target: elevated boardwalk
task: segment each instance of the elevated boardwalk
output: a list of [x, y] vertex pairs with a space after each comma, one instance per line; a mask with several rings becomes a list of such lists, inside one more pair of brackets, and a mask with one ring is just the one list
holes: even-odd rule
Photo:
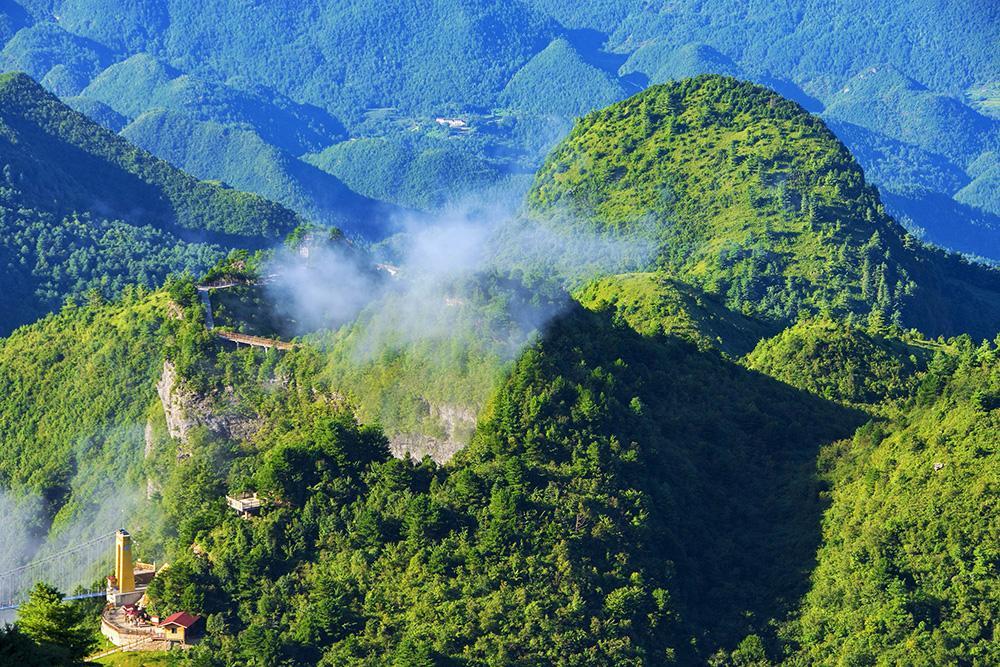
[[244, 334], [230, 332], [213, 329], [215, 335], [220, 338], [237, 344], [238, 345], [242, 344], [269, 349], [273, 348], [281, 350], [290, 350], [296, 348], [295, 344], [279, 340]]
[[196, 286], [205, 310], [205, 323], [206, 329], [213, 332], [219, 338], [239, 345], [241, 344], [268, 349], [290, 350], [296, 348], [294, 344], [279, 340], [257, 336], [219, 330], [215, 328], [210, 292], [214, 290], [229, 288], [250, 283], [231, 281], [217, 281]]
[[219, 289], [225, 289], [237, 286], [253, 284], [245, 281], [227, 280], [216, 280], [197, 285], [196, 288], [199, 291], [209, 291]]

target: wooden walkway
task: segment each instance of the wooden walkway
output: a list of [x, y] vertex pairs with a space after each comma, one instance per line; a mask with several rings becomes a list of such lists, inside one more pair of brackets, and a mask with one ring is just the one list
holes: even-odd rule
[[217, 329], [213, 331], [217, 337], [236, 343], [238, 345], [242, 344], [269, 349], [273, 348], [281, 350], [290, 350], [296, 347], [293, 343], [273, 339], [250, 335], [223, 331]]
[[210, 293], [213, 290], [230, 288], [244, 283], [229, 281], [216, 281], [216, 282], [196, 286], [204, 306], [205, 312], [205, 321], [206, 329], [213, 332], [217, 337], [237, 344], [241, 344], [268, 349], [290, 350], [296, 348], [294, 344], [279, 340], [245, 334], [222, 331], [215, 329]]

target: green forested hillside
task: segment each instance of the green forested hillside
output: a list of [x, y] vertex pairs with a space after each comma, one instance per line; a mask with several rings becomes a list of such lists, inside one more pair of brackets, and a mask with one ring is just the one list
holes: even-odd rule
[[857, 74], [830, 98], [825, 110], [825, 116], [867, 127], [888, 137], [914, 145], [945, 157], [965, 169], [971, 160], [987, 151], [996, 150], [1000, 143], [1000, 122], [977, 113], [952, 96], [933, 92], [905, 75], [895, 67], [873, 66]]
[[[185, 524], [202, 530], [182, 532], [172, 551], [175, 561], [153, 588], [157, 609], [191, 608], [209, 615], [210, 639], [196, 652], [201, 660], [268, 664], [289, 659], [294, 664], [375, 664], [418, 657], [483, 665], [497, 656], [519, 663], [659, 664], [674, 658], [686, 663], [735, 644], [784, 614], [806, 585], [819, 510], [809, 464], [820, 444], [850, 432], [859, 415], [738, 367], [692, 345], [658, 336], [646, 338], [611, 322], [609, 313], [576, 308], [556, 322], [542, 341], [523, 355], [491, 404], [471, 445], [443, 470], [385, 459], [385, 445], [333, 416], [299, 371], [270, 428], [252, 447], [233, 450], [228, 484], [256, 489], [281, 502], [255, 521], [245, 522], [216, 510], [226, 472], [213, 470], [214, 483], [166, 483], [163, 503], [184, 506]], [[199, 464], [196, 457], [179, 465], [193, 471]], [[186, 546], [194, 538], [200, 557]]]
[[585, 307], [592, 310], [612, 309], [616, 316], [644, 336], [665, 335], [687, 340], [702, 349], [716, 349], [736, 358], [750, 351], [762, 339], [774, 333], [775, 326], [728, 309], [719, 297], [706, 294], [691, 286], [669, 278], [662, 274], [650, 272], [610, 276], [600, 279], [577, 291], [574, 297]]
[[925, 368], [932, 351], [929, 344], [918, 339], [907, 342], [898, 338], [888, 339], [856, 327], [821, 318], [801, 321], [772, 338], [760, 342], [745, 358], [748, 367], [819, 396], [857, 406], [874, 406], [884, 401], [909, 397], [917, 387], [917, 372]]
[[128, 473], [135, 473], [143, 455], [143, 427], [162, 365], [167, 297], [163, 292], [151, 293], [141, 288], [128, 288], [121, 299], [110, 304], [93, 297], [88, 303], [68, 306], [0, 341], [0, 443], [0, 485], [20, 495], [35, 495], [44, 498], [47, 518], [61, 511], [67, 519], [97, 515], [96, 503], [108, 499], [109, 483], [126, 493], [128, 486], [138, 487], [138, 479]]
[[64, 103], [74, 110], [84, 115], [112, 131], [118, 132], [128, 124], [128, 119], [104, 103], [99, 101], [78, 96], [63, 98]]
[[1000, 150], [984, 153], [969, 165], [968, 171], [973, 180], [959, 191], [955, 196], [956, 201], [978, 207], [996, 215], [1000, 215], [1000, 190], [997, 186], [1000, 181]]
[[0, 9], [0, 42], [5, 43], [18, 31], [26, 26], [31, 22], [30, 17], [23, 7], [15, 3], [9, 3]]
[[170, 271], [204, 271], [225, 253], [222, 246], [204, 243], [190, 243], [150, 225], [138, 226], [85, 213], [60, 216], [43, 210], [27, 208], [17, 202], [16, 207], [0, 203], [0, 264], [5, 272], [4, 288], [0, 294], [0, 333], [8, 333], [17, 326], [28, 323], [61, 306], [68, 296], [83, 302], [92, 295], [112, 296], [135, 284], [152, 287], [160, 283]]
[[290, 211], [254, 195], [222, 188], [197, 180], [130, 144], [68, 108], [23, 74], [9, 74], [0, 79], [0, 109], [2, 113], [5, 166], [29, 200], [37, 200], [39, 206], [57, 211], [93, 211], [109, 217], [118, 216], [130, 222], [149, 222], [164, 228], [226, 234], [254, 238], [279, 238], [294, 227], [297, 218]]
[[583, 119], [547, 159], [529, 194], [529, 208], [542, 224], [571, 225], [612, 234], [643, 234], [659, 245], [661, 268], [712, 293], [724, 296], [732, 309], [790, 323], [802, 312], [822, 311], [920, 329], [931, 334], [969, 332], [992, 336], [1000, 319], [1000, 275], [923, 247], [888, 216], [877, 195], [848, 151], [818, 119], [766, 88], [720, 76], [704, 76], [653, 88]]
[[60, 85], [58, 93], [62, 95], [74, 95], [80, 92], [90, 79], [111, 63], [111, 54], [106, 47], [87, 38], [70, 33], [54, 23], [42, 21], [16, 32], [0, 51], [0, 71], [24, 71], [39, 81], [51, 75], [53, 84], [58, 75]]
[[[995, 481], [996, 348], [961, 339], [941, 348], [915, 392], [888, 358], [870, 371], [885, 388], [917, 396], [892, 422], [872, 422], [845, 441], [868, 416], [809, 393], [823, 385], [792, 386], [729, 362], [711, 349], [733, 324], [746, 336], [754, 326], [704, 295], [641, 275], [599, 282], [585, 299], [593, 310], [572, 306], [519, 358], [485, 409], [472, 444], [445, 467], [393, 460], [379, 431], [357, 426], [312, 345], [278, 355], [206, 344], [192, 288], [176, 283], [169, 293], [129, 295], [121, 304], [69, 309], [0, 343], [0, 362], [26, 382], [5, 390], [4, 414], [33, 415], [4, 441], [52, 438], [44, 458], [30, 446], [11, 451], [6, 464], [20, 488], [52, 489], [52, 504], [69, 517], [85, 502], [88, 481], [119, 469], [126, 479], [154, 490], [150, 510], [136, 515], [143, 557], [171, 559], [150, 592], [156, 613], [183, 609], [207, 615], [208, 638], [186, 657], [194, 664], [484, 664], [500, 656], [515, 663], [621, 664], [814, 663], [848, 655], [863, 661], [893, 652], [929, 663], [972, 655], [988, 660], [993, 541], [979, 515], [991, 513], [989, 485]], [[202, 428], [171, 441], [153, 391], [165, 350], [203, 410], [249, 415], [259, 427], [239, 439]], [[242, 520], [224, 506], [223, 494], [254, 489], [271, 501], [258, 519]], [[82, 425], [143, 423], [149, 417], [154, 435], [144, 455], [140, 428], [93, 443]], [[871, 349], [837, 344], [825, 324], [804, 326], [815, 338], [831, 340], [848, 365], [870, 359]], [[183, 321], [163, 320], [169, 297], [190, 313]], [[702, 331], [699, 347], [676, 337], [688, 327]], [[827, 376], [830, 369], [801, 366], [797, 376]], [[62, 494], [65, 465], [75, 473], [69, 497]], [[96, 392], [99, 399], [76, 401], [76, 392]], [[833, 505], [825, 511], [823, 488], [831, 489]], [[116, 361], [122, 353], [139, 365], [124, 367]], [[790, 348], [788, 331], [775, 344]], [[843, 593], [871, 589], [863, 598]], [[42, 474], [14, 477], [28, 468]]]
[[195, 121], [171, 111], [155, 110], [141, 114], [121, 130], [121, 136], [192, 174], [221, 181], [233, 187], [259, 194], [283, 205], [318, 223], [340, 225], [353, 234], [377, 237], [382, 233], [382, 221], [389, 216], [391, 209], [355, 193], [334, 176], [299, 160], [266, 142], [251, 129], [237, 129], [211, 121]]
[[189, 113], [192, 120], [231, 124], [244, 129], [252, 128], [265, 142], [294, 155], [321, 148], [343, 137], [344, 128], [335, 118], [315, 107], [296, 103], [279, 95], [267, 95], [264, 91], [242, 90], [186, 74], [165, 64], [146, 54], [138, 54], [104, 70], [80, 93], [83, 97], [103, 102], [125, 116], [135, 118], [148, 111], [159, 109]]
[[[810, 664], [813, 656], [870, 655], [877, 645], [919, 656], [970, 655], [988, 650], [972, 634], [988, 617], [988, 565], [969, 572], [975, 593], [954, 624], [944, 615], [922, 615], [923, 627], [902, 617], [896, 637], [914, 628], [923, 645], [885, 639], [878, 633], [855, 647], [856, 624], [878, 623], [886, 611], [875, 605], [854, 611], [826, 588], [878, 575], [865, 561], [838, 564], [835, 541], [820, 539], [841, 526], [837, 493], [854, 465], [845, 440], [869, 416], [828, 399], [864, 407], [917, 395], [891, 423], [907, 424], [947, 393], [948, 373], [970, 355], [966, 338], [944, 345], [925, 376], [926, 348], [883, 338], [878, 316], [867, 322], [872, 331], [827, 320], [805, 321], [757, 347], [746, 370], [713, 350], [739, 355], [776, 326], [728, 310], [723, 299], [653, 273], [606, 277], [577, 293], [589, 311], [575, 306], [549, 326], [542, 340], [524, 352], [482, 414], [473, 443], [444, 468], [387, 460], [385, 440], [351, 422], [337, 388], [359, 386], [373, 394], [356, 393], [363, 411], [377, 405], [381, 377], [413, 377], [414, 358], [397, 352], [373, 358], [360, 382], [319, 370], [309, 350], [295, 351], [277, 363], [250, 352], [217, 357], [197, 372], [250, 387], [237, 392], [267, 425], [246, 443], [199, 439], [188, 445], [192, 458], [163, 469], [164, 538], [175, 562], [153, 587], [154, 607], [162, 613], [185, 607], [208, 615], [209, 638], [190, 657], [208, 664], [379, 664], [393, 662], [489, 664], [497, 656], [516, 663], [615, 664], [765, 664], [785, 658]], [[274, 501], [258, 520], [244, 521], [226, 513], [219, 500], [226, 489], [255, 489]], [[346, 329], [340, 356], [349, 358], [364, 325]], [[972, 356], [983, 369], [995, 362], [995, 349], [985, 346]], [[987, 383], [974, 400], [986, 411], [993, 407]], [[833, 488], [834, 506], [825, 513], [823, 483]], [[980, 447], [987, 474], [996, 467], [989, 451]], [[909, 556], [897, 554], [899, 568], [919, 567]], [[801, 146], [785, 141], [779, 149], [794, 154]], [[831, 579], [825, 573], [834, 566], [849, 569]], [[399, 386], [395, 404], [414, 389]], [[931, 491], [920, 486], [910, 491], [916, 499]], [[879, 425], [858, 430], [857, 443]], [[420, 410], [391, 418], [420, 419]], [[850, 199], [827, 204], [849, 210]], [[975, 441], [964, 432], [954, 446]]]
[[[116, 51], [160, 53], [186, 71], [227, 72], [228, 76], [257, 81], [304, 101], [333, 110], [344, 119], [357, 118], [368, 107], [389, 106], [426, 109], [455, 100], [478, 105], [500, 90], [511, 75], [544, 45], [540, 41], [552, 33], [554, 25], [540, 13], [529, 10], [521, 2], [463, 2], [456, 0], [426, 0], [416, 5], [387, 7], [366, 2], [339, 3], [309, 9], [308, 4], [260, 6], [223, 1], [207, 9], [188, 0], [148, 2], [127, 12], [111, 8], [105, 0], [88, 0], [64, 5], [62, 22], [70, 29], [111, 45]], [[484, 68], [481, 57], [488, 52], [493, 65]]]
[[650, 84], [658, 84], [702, 74], [718, 74], [742, 78], [747, 78], [739, 67], [728, 58], [711, 47], [704, 44], [693, 43], [674, 48], [666, 44], [652, 42], [641, 46], [633, 52], [618, 71], [625, 75], [641, 75], [647, 77]]
[[[369, 285], [376, 300], [309, 304], [313, 327], [288, 350], [236, 348], [211, 334], [192, 278], [172, 279], [161, 292], [129, 289], [118, 302], [72, 305], [0, 341], [0, 484], [18, 494], [40, 493], [56, 529], [83, 515], [109, 472], [135, 495], [129, 520], [141, 559], [171, 562], [148, 591], [154, 614], [188, 611], [205, 617], [205, 638], [178, 660], [191, 665], [557, 665], [986, 664], [995, 662], [997, 425], [1000, 385], [995, 339], [1000, 326], [996, 272], [923, 247], [889, 218], [853, 158], [817, 118], [765, 88], [714, 75], [661, 86], [584, 118], [547, 161], [515, 226], [567, 231], [584, 245], [615, 241], [638, 253], [650, 241], [657, 249], [646, 272], [589, 276], [566, 270], [555, 259], [508, 274], [481, 266], [426, 284], [405, 269]], [[207, 297], [225, 328], [253, 327], [295, 305], [274, 270], [298, 275], [286, 255], [235, 253], [207, 275], [263, 281]], [[390, 457], [394, 430], [433, 435], [457, 408], [473, 413], [470, 443], [443, 465]], [[343, 235], [301, 226], [288, 239], [286, 254], [320, 264], [348, 260], [322, 248]], [[226, 493], [247, 491], [265, 499], [258, 517], [242, 518], [226, 506]], [[461, 228], [441, 242], [457, 254]], [[373, 273], [360, 252], [357, 271]], [[312, 296], [331, 291], [329, 276]]]
[[467, 196], [478, 196], [482, 189], [491, 187], [500, 180], [506, 165], [487, 156], [484, 144], [490, 140], [469, 136], [452, 136], [442, 130], [414, 136], [412, 132], [386, 137], [352, 139], [332, 145], [320, 152], [305, 156], [305, 161], [338, 178], [358, 192], [372, 198], [418, 209], [432, 210]]
[[624, 89], [612, 76], [584, 60], [566, 39], [557, 39], [536, 55], [510, 79], [498, 97], [500, 105], [521, 111], [543, 115], [554, 115], [574, 118], [596, 107], [606, 106], [624, 96]]
[[[97, 102], [127, 119], [124, 124], [95, 109], [95, 118], [130, 141], [198, 177], [224, 181], [234, 187], [262, 195], [323, 224], [337, 224], [351, 232], [374, 236], [379, 233], [378, 218], [387, 216], [391, 211], [355, 193], [334, 177], [301, 162], [298, 157], [344, 139], [344, 128], [336, 118], [316, 107], [296, 103], [287, 98], [255, 87], [244, 90], [183, 73], [146, 54], [138, 54], [105, 69], [71, 100], [88, 111]], [[369, 220], [369, 225], [359, 226], [359, 220]]]
[[225, 245], [259, 245], [290, 231], [299, 220], [294, 213], [261, 197], [197, 180], [129, 143], [68, 108], [24, 74], [10, 74], [0, 80], [0, 257], [8, 282], [0, 297], [0, 332], [6, 332], [59, 306], [63, 298], [93, 289], [106, 296], [117, 294], [126, 284], [137, 283], [150, 287], [160, 284], [168, 272], [205, 271], [223, 254]]
[[[757, 71], [774, 73], [795, 82], [812, 95], [821, 96], [845, 77], [852, 76], [866, 67], [885, 63], [908, 69], [914, 77], [954, 94], [974, 83], [988, 79], [995, 61], [988, 46], [997, 37], [997, 8], [973, 2], [958, 2], [945, 6], [920, 1], [860, 3], [844, 0], [832, 3], [816, 0], [780, 5], [749, 6], [736, 0], [683, 1], [666, 8], [651, 7], [638, 0], [629, 0], [621, 5], [627, 8], [627, 14], [608, 28], [614, 51], [652, 41], [677, 46], [694, 41], [708, 42], [717, 50]], [[567, 0], [538, 0], [550, 5], [570, 5]], [[969, 39], [957, 40], [944, 36], [966, 34]]]
[[[562, 0], [534, 0], [504, 8], [487, 3], [428, 2], [392, 13], [380, 24], [368, 2], [349, 2], [310, 13], [298, 4], [286, 10], [242, 7], [233, 2], [221, 3], [210, 12], [195, 12], [186, 0], [159, 0], [112, 12], [105, 0], [48, 3], [59, 7], [62, 26], [70, 31], [102, 43], [117, 52], [162, 52], [200, 68], [236, 73], [236, 68], [257, 68], [275, 88], [309, 90], [313, 95], [331, 98], [343, 90], [358, 99], [396, 98], [418, 105], [434, 99], [455, 100], [444, 93], [450, 76], [469, 103], [477, 104], [503, 87], [503, 72], [511, 73], [547, 44], [558, 23], [570, 29], [590, 29], [610, 36], [610, 50], [621, 54], [651, 40], [676, 47], [693, 42], [706, 43], [728, 56], [802, 84], [852, 76], [864, 67], [883, 63], [912, 68], [911, 76], [955, 93], [992, 75], [992, 38], [996, 36], [996, 9], [979, 3], [942, 7], [915, 0], [895, 5], [809, 2], [787, 7], [755, 6], [752, 12], [735, 0], [714, 0], [703, 5], [686, 0], [663, 10], [635, 1], [616, 3], [573, 3]], [[385, 37], [386, 58], [402, 67], [376, 68], [370, 45], [360, 39], [365, 33]], [[501, 65], [476, 82], [466, 80], [477, 59], [486, 53]], [[320, 69], [294, 59], [296, 53], [319, 53]], [[351, 64], [338, 73], [332, 54], [345, 55]], [[222, 39], [236, 25], [245, 27], [241, 40]], [[275, 26], [299, 37], [295, 40], [275, 39]], [[338, 88], [319, 90], [316, 82], [336, 81]], [[429, 87], [420, 91], [411, 85], [425, 76]], [[947, 39], [953, 29], [968, 37], [963, 41]], [[194, 56], [211, 52], [205, 63], [193, 63]], [[287, 69], [258, 66], [267, 62], [287, 65]], [[326, 39], [327, 48], [315, 49], [318, 39]], [[450, 56], [468, 55], [467, 62], [458, 62]], [[372, 84], [366, 93], [359, 83]]]
[[818, 553], [811, 588], [789, 633], [799, 645], [794, 664], [992, 664], [1000, 658], [993, 627], [1000, 611], [1000, 593], [997, 589], [1000, 536], [996, 520], [1000, 462], [997, 435], [1000, 430], [1000, 367], [996, 345], [975, 346], [966, 338], [957, 353], [937, 355], [920, 384], [909, 410], [887, 423], [872, 423], [822, 458], [831, 489], [831, 505], [823, 520], [823, 544]]

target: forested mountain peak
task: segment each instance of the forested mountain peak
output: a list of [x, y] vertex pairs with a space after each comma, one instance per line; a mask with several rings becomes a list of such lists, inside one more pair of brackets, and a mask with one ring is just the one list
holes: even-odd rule
[[1000, 321], [1000, 274], [924, 247], [889, 216], [852, 155], [819, 118], [767, 88], [723, 76], [706, 75], [651, 88], [620, 103], [586, 116], [552, 153], [538, 173], [528, 199], [529, 211], [546, 224], [583, 226], [613, 234], [644, 234], [659, 244], [659, 266], [709, 292], [724, 295], [732, 308], [781, 321], [793, 321], [801, 311], [824, 311], [922, 329], [935, 334], [969, 331], [992, 337]]

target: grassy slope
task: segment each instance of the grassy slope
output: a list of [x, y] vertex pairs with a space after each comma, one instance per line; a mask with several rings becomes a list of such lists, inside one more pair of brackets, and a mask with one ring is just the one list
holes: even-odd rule
[[575, 297], [581, 304], [592, 310], [611, 308], [636, 331], [646, 336], [665, 335], [686, 339], [702, 349], [715, 348], [737, 358], [752, 349], [760, 339], [774, 333], [774, 327], [727, 309], [720, 299], [703, 293], [692, 287], [656, 273], [634, 273], [611, 276], [600, 279], [576, 292]]

